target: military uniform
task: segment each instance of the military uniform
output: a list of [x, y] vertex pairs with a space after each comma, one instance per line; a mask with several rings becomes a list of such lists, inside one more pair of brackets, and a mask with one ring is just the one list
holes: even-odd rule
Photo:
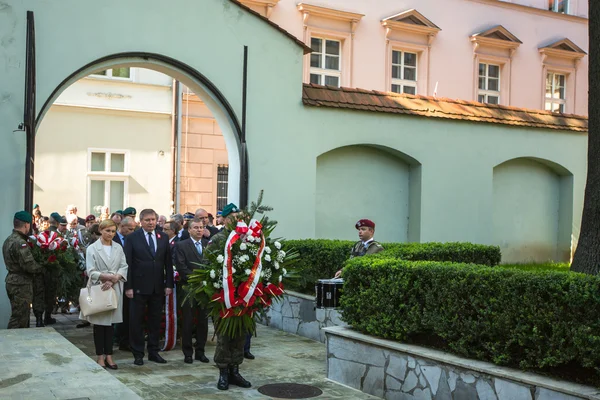
[[[246, 332], [235, 337], [231, 337], [217, 333], [217, 347], [216, 345], [214, 360], [220, 371], [217, 388], [221, 390], [227, 390], [230, 384], [245, 388], [251, 387], [250, 382], [246, 381], [239, 373], [239, 365], [242, 364], [244, 357], [244, 347], [246, 340]], [[231, 231], [226, 227], [213, 236], [208, 245], [207, 250], [210, 250], [213, 246], [219, 249], [224, 248], [224, 244], [228, 237]], [[234, 204], [231, 203], [223, 208], [223, 217], [227, 217], [231, 214], [241, 212]], [[218, 326], [219, 319], [214, 323]]]
[[5, 241], [3, 245], [3, 252], [4, 262], [8, 271], [5, 281], [7, 294], [11, 304], [11, 316], [7, 327], [8, 329], [23, 328], [29, 327], [30, 307], [33, 296], [32, 283], [34, 274], [40, 272], [42, 266], [35, 262], [28, 243], [28, 237], [19, 231], [13, 229], [13, 232]]
[[380, 243], [373, 240], [371, 240], [366, 243], [359, 241], [355, 243], [351, 251], [351, 258], [372, 254], [378, 253], [384, 250]]

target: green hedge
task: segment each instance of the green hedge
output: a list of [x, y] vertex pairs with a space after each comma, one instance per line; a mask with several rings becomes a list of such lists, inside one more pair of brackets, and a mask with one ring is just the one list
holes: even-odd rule
[[[319, 279], [332, 278], [336, 272], [341, 269], [349, 258], [354, 241], [315, 239], [307, 239], [305, 240], [287, 240], [285, 245], [287, 250], [293, 249], [299, 252], [299, 257], [295, 262], [294, 273], [295, 279], [288, 284], [288, 288], [313, 295], [315, 282]], [[493, 266], [499, 264], [501, 255], [499, 247], [465, 243], [381, 243], [386, 250], [380, 254], [408, 260], [445, 261], [482, 264]]]
[[583, 274], [548, 271], [533, 272], [510, 268], [487, 268], [483, 266], [434, 262], [413, 262], [381, 257], [362, 257], [349, 261], [344, 271], [345, 284], [341, 304], [344, 320], [358, 330], [371, 335], [402, 341], [424, 344], [452, 351], [463, 356], [526, 369], [579, 371], [595, 384], [599, 381], [598, 369], [593, 369], [600, 365], [600, 278]]

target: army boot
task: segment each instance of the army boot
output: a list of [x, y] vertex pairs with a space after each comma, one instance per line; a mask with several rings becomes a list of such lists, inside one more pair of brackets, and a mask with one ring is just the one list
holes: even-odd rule
[[251, 387], [251, 383], [244, 379], [239, 373], [239, 366], [237, 365], [230, 365], [229, 368], [229, 375], [228, 377], [229, 383], [243, 388], [249, 388]]
[[228, 377], [229, 377], [227, 368], [219, 368], [220, 374], [218, 382], [217, 387], [220, 390], [228, 390], [229, 386], [229, 382]]
[[51, 325], [56, 323], [56, 319], [51, 317], [51, 314], [47, 312], [45, 313], [44, 324], [47, 325]]
[[36, 327], [44, 327], [45, 325], [43, 321], [43, 316], [42, 318], [43, 313], [35, 313], [36, 323]]

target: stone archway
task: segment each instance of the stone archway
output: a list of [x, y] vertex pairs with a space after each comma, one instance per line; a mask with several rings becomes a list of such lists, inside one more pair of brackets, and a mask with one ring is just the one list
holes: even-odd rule
[[243, 169], [248, 164], [242, 161], [244, 152], [241, 145], [242, 140], [242, 129], [232, 107], [215, 85], [199, 72], [188, 66], [176, 60], [158, 54], [138, 53], [120, 53], [101, 58], [82, 67], [63, 80], [47, 99], [39, 112], [36, 125], [40, 123], [51, 106], [64, 90], [80, 79], [96, 71], [125, 66], [151, 69], [170, 76], [181, 82], [195, 93], [203, 100], [213, 115], [220, 127], [228, 149], [229, 175], [228, 197], [229, 201], [239, 204], [244, 203], [247, 195], [247, 181], [241, 178], [248, 174]]

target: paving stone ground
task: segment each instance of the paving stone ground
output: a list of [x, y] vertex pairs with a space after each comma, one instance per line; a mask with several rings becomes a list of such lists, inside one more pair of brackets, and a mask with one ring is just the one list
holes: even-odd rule
[[[216, 342], [210, 332], [206, 351], [212, 363], [204, 364], [196, 361], [192, 364], [185, 364], [179, 344], [173, 351], [160, 353], [169, 363], [157, 364], [146, 360], [143, 367], [134, 366], [131, 353], [121, 351], [115, 348], [113, 358], [120, 368], [116, 372], [95, 367], [95, 354], [91, 327], [77, 329], [75, 325], [79, 322], [76, 315], [55, 315], [57, 322], [52, 328], [31, 328], [26, 331], [38, 331], [38, 341], [34, 344], [21, 342], [22, 349], [20, 354], [7, 360], [6, 348], [1, 348], [0, 363], [17, 366], [10, 376], [0, 371], [0, 398], [54, 399], [101, 398], [126, 399], [136, 394], [143, 399], [270, 399], [256, 390], [262, 385], [276, 383], [298, 383], [316, 386], [324, 392], [319, 399], [376, 399], [370, 396], [326, 379], [326, 352], [324, 344], [259, 325], [258, 336], [253, 338], [252, 350], [256, 360], [245, 360], [239, 370], [253, 385], [251, 389], [232, 388], [224, 393], [216, 388], [218, 370], [212, 362]], [[25, 381], [16, 384], [7, 378], [29, 373], [22, 370], [29, 368], [33, 369], [48, 357], [43, 354], [49, 352], [44, 348], [39, 348], [41, 337], [52, 334], [54, 330], [59, 333], [82, 352], [77, 351], [71, 347], [71, 353], [78, 353], [77, 360], [81, 370], [76, 370], [75, 363], [68, 369], [56, 359], [51, 375], [37, 377], [33, 385]], [[107, 382], [107, 376], [115, 378], [130, 392], [116, 393], [103, 397], [99, 381]], [[4, 384], [13, 387], [26, 387], [33, 392], [30, 397], [24, 396], [5, 397]], [[46, 379], [60, 380], [63, 390], [41, 396]], [[88, 392], [85, 386], [90, 386], [97, 391]], [[42, 346], [52, 346], [51, 342]]]

